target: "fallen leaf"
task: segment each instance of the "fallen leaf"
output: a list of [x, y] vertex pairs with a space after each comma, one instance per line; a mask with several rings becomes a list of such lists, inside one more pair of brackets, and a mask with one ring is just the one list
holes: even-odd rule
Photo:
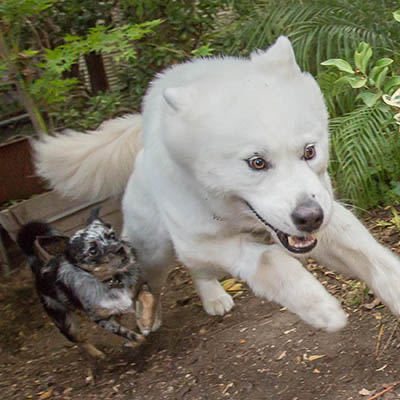
[[203, 327], [199, 330], [199, 335], [205, 335], [207, 333], [207, 329]]
[[315, 374], [321, 373], [320, 372], [320, 370], [316, 369], [315, 369], [311, 372]]
[[373, 392], [368, 390], [364, 388], [360, 390], [359, 393], [360, 395], [365, 396], [370, 396]]
[[275, 359], [278, 360], [282, 360], [285, 356], [286, 358], [287, 353], [288, 352], [284, 351]]
[[232, 278], [230, 279], [228, 279], [222, 282], [221, 283], [222, 286], [226, 291], [232, 287], [237, 281], [236, 279]]
[[226, 289], [230, 292], [239, 291], [243, 289], [243, 287], [241, 283], [236, 283], [236, 284], [232, 286], [228, 289]]
[[369, 310], [370, 310], [376, 307], [381, 304], [381, 300], [378, 298], [376, 298], [371, 302], [363, 305], [363, 307]]
[[312, 361], [325, 357], [325, 355], [312, 355], [307, 358], [309, 359], [307, 360]]
[[54, 388], [50, 388], [47, 392], [42, 393], [39, 397], [39, 400], [44, 400], [50, 398], [53, 392]]

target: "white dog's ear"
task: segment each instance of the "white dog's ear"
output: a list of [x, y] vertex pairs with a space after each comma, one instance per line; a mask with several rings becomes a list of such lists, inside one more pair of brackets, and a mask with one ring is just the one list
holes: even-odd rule
[[251, 62], [267, 71], [287, 75], [301, 72], [301, 71], [296, 61], [292, 46], [288, 38], [284, 36], [280, 36], [273, 45], [269, 47], [266, 51], [257, 51], [251, 54]]
[[193, 93], [192, 88], [186, 87], [178, 87], [176, 88], [168, 88], [164, 90], [163, 95], [164, 99], [169, 106], [175, 111], [180, 111], [188, 107], [192, 103]]

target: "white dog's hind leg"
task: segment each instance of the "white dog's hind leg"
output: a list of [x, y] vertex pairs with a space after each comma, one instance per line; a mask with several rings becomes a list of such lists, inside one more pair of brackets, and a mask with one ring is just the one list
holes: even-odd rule
[[345, 312], [342, 310], [338, 301], [326, 291], [324, 287], [304, 268], [300, 262], [289, 255], [280, 248], [276, 246], [271, 246], [271, 248], [263, 253], [256, 269], [247, 279], [250, 286], [257, 295], [265, 297], [270, 300], [277, 302], [296, 314], [306, 322], [313, 326], [330, 332], [339, 330], [346, 325], [347, 319]]
[[396, 315], [400, 315], [400, 260], [391, 252], [378, 243], [369, 232], [353, 214], [335, 201], [331, 223], [327, 228], [322, 232], [317, 247], [312, 253], [312, 257], [327, 267], [359, 278], [365, 281], [374, 292]]
[[205, 271], [195, 269], [189, 271], [192, 277], [198, 293], [201, 299], [204, 310], [210, 315], [223, 315], [231, 310], [234, 305], [232, 297], [224, 290], [219, 282], [211, 271], [203, 272]]
[[[160, 297], [162, 288], [166, 281], [169, 272], [176, 263], [176, 258], [173, 246], [168, 234], [161, 221], [156, 207], [154, 205], [152, 199], [143, 183], [141, 157], [139, 157], [136, 170], [130, 179], [123, 201], [123, 206], [124, 226], [122, 236], [131, 243], [137, 252], [138, 261], [145, 281], [149, 286], [152, 294], [156, 303], [155, 319], [151, 330], [156, 331], [161, 325], [161, 306]], [[140, 325], [140, 315], [138, 319], [138, 324], [143, 334], [149, 334]]]

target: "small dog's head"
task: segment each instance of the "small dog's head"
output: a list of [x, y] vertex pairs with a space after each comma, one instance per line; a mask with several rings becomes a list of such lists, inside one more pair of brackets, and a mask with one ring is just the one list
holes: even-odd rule
[[110, 224], [104, 222], [99, 216], [99, 208], [93, 209], [85, 227], [79, 230], [71, 237], [66, 254], [67, 258], [74, 264], [79, 265], [94, 266], [105, 262], [109, 262], [109, 256], [112, 255], [125, 254], [121, 241], [116, 236], [115, 232]]

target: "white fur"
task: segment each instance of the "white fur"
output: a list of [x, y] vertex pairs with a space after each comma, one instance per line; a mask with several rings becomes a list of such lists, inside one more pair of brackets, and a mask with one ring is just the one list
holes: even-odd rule
[[[275, 233], [265, 226], [246, 204], [250, 204], [265, 221], [282, 231], [292, 235], [302, 234], [294, 224], [291, 215], [296, 205], [308, 199], [316, 201], [323, 210], [324, 220], [318, 233], [319, 243], [312, 255], [326, 265], [355, 275], [365, 280], [388, 305], [396, 315], [400, 315], [400, 264], [399, 259], [378, 244], [352, 214], [333, 200], [331, 184], [327, 174], [328, 156], [328, 116], [319, 87], [311, 76], [299, 70], [288, 38], [281, 37], [269, 50], [254, 53], [250, 59], [224, 58], [201, 59], [172, 67], [154, 80], [145, 98], [143, 113], [143, 134], [144, 150], [139, 153], [123, 199], [124, 235], [134, 243], [144, 268], [144, 274], [157, 298], [169, 270], [178, 259], [189, 269], [206, 311], [212, 315], [220, 315], [232, 309], [233, 302], [215, 278], [227, 273], [246, 281], [256, 294], [280, 303], [315, 327], [331, 331], [341, 329], [346, 323], [346, 316], [339, 304], [310, 273], [303, 268], [296, 256], [281, 245]], [[125, 179], [126, 168], [121, 172], [115, 164], [102, 166], [102, 157], [95, 156], [82, 162], [79, 156], [79, 140], [74, 144], [71, 136], [67, 136], [69, 147], [65, 148], [64, 139], [59, 137], [37, 147], [40, 172], [60, 189], [65, 179], [68, 189], [63, 190], [78, 197], [82, 196], [80, 185], [86, 184], [84, 195], [97, 196], [101, 185], [103, 194], [115, 192], [110, 176], [121, 182]], [[111, 147], [100, 133], [86, 136], [88, 147], [100, 153], [116, 152], [120, 163], [127, 165], [132, 159], [133, 153], [119, 151], [125, 140]], [[270, 165], [269, 170], [253, 171], [245, 160], [256, 154], [266, 159]], [[307, 162], [303, 158], [304, 146], [315, 144], [316, 156]], [[58, 161], [65, 152], [72, 158], [68, 168]], [[261, 240], [259, 233], [270, 233], [276, 244]], [[42, 161], [50, 150], [57, 151], [58, 156]], [[158, 306], [154, 330], [161, 324], [160, 310]], [[106, 130], [103, 135], [113, 137], [118, 133]], [[140, 140], [133, 132], [135, 143]], [[131, 133], [127, 125], [126, 136]]]
[[67, 197], [85, 200], [102, 199], [122, 193], [132, 172], [134, 159], [142, 147], [141, 124], [141, 115], [130, 115], [125, 117], [105, 122], [95, 131], [84, 133], [67, 130], [61, 135], [44, 137], [42, 141], [32, 142], [36, 155], [36, 167], [39, 174], [50, 182], [52, 187]]

